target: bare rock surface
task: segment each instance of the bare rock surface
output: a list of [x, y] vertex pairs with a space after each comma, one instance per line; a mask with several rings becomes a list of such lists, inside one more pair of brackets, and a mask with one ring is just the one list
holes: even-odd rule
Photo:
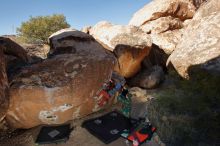
[[204, 17], [208, 16], [212, 13], [215, 12], [219, 12], [220, 10], [220, 4], [218, 0], [200, 0], [205, 2], [203, 2], [203, 3], [198, 10], [193, 19], [195, 20], [196, 19], [200, 19]]
[[[80, 31], [70, 28], [66, 29], [63, 29], [53, 34], [49, 37], [50, 46], [51, 46], [50, 50], [49, 55], [64, 54], [72, 54], [76, 53], [83, 54], [88, 54], [95, 57], [97, 56], [98, 57], [102, 55], [100, 53], [100, 52], [104, 54], [109, 54], [109, 56], [112, 56], [112, 54], [107, 51], [90, 35]], [[105, 55], [101, 56], [103, 57], [105, 57]]]
[[[17, 76], [15, 76], [11, 82], [10, 95], [10, 106], [6, 118], [8, 123], [15, 128], [30, 128], [42, 124], [61, 124], [69, 120], [79, 118], [99, 110], [105, 107], [99, 107], [97, 102], [96, 93], [102, 87], [103, 83], [109, 80], [111, 76], [115, 61], [113, 55], [105, 51], [100, 44], [99, 44], [89, 35], [82, 32], [71, 30], [71, 40], [69, 40], [68, 35], [64, 35], [65, 31], [58, 33], [58, 36], [53, 36], [52, 40], [54, 49], [60, 49], [61, 53], [60, 52], [45, 60], [44, 61], [23, 69]], [[66, 52], [61, 49], [66, 47], [63, 42], [68, 42], [68, 51]], [[63, 40], [56, 43], [56, 39]]]
[[0, 44], [5, 47], [4, 52], [5, 54], [9, 54], [17, 57], [27, 62], [28, 60], [27, 52], [26, 52], [24, 48], [9, 38], [4, 37], [0, 37]]
[[130, 86], [135, 87], [139, 87], [147, 89], [150, 89], [158, 87], [160, 83], [164, 80], [165, 76], [164, 78], [164, 73], [162, 67], [158, 66], [153, 66], [152, 68], [144, 70], [137, 74], [136, 76], [129, 80], [129, 82], [128, 82]]
[[194, 5], [193, 1], [187, 0], [154, 0], [135, 13], [131, 20], [130, 21], [129, 25], [134, 25], [140, 27], [142, 30], [150, 35], [152, 39], [152, 43], [156, 45], [161, 49], [164, 50], [167, 55], [170, 55], [175, 49], [177, 44], [181, 38], [182, 32], [182, 30], [181, 30], [184, 26], [184, 21], [186, 21], [194, 16], [196, 9], [195, 5]]
[[3, 50], [3, 48], [0, 44], [0, 110], [1, 108], [0, 113], [0, 123], [3, 117], [4, 118], [6, 112], [8, 108], [9, 102], [9, 98], [8, 93], [9, 95], [8, 85], [8, 81], [6, 71], [6, 67], [4, 55]]
[[170, 30], [163, 33], [157, 34], [150, 34], [153, 42], [155, 44], [160, 48], [168, 55], [172, 54], [172, 53], [176, 48], [177, 45], [182, 38], [182, 30], [177, 30], [179, 29], [175, 30], [170, 31]]
[[195, 12], [195, 7], [191, 1], [189, 0], [156, 0], [152, 1], [134, 14], [132, 19], [130, 20], [129, 25], [141, 26], [150, 21], [155, 20], [161, 17], [163, 17], [172, 16], [172, 17], [181, 19], [182, 21], [192, 18]]
[[149, 34], [150, 33], [156, 33], [156, 34], [165, 32], [171, 30], [171, 31], [177, 29], [181, 29], [183, 26], [182, 22], [179, 18], [175, 18], [170, 16], [166, 17], [161, 17], [153, 21], [148, 21], [150, 22], [146, 23], [140, 27], [143, 31]]
[[150, 50], [152, 43], [149, 35], [145, 33], [136, 27], [132, 26], [130, 26], [114, 25], [108, 22], [100, 22], [94, 26], [90, 31], [90, 34], [98, 41], [107, 49], [114, 53], [117, 59], [118, 63], [115, 67], [116, 71], [123, 76], [128, 78], [133, 76], [139, 71], [141, 67], [141, 63], [143, 60], [148, 54]]
[[184, 32], [183, 37], [177, 47], [177, 48], [170, 57], [168, 63], [171, 62], [174, 67], [178, 72], [181, 76], [187, 78], [189, 74], [189, 70], [194, 66], [200, 66], [205, 69], [210, 70], [214, 70], [218, 71], [220, 70], [219, 65], [220, 47], [220, 13], [219, 11], [210, 13], [201, 18], [198, 18], [201, 12], [208, 12], [209, 8], [210, 10], [209, 4], [213, 2], [214, 3], [217, 1], [213, 0], [206, 4], [208, 5], [203, 5], [197, 13], [198, 13], [190, 23]]
[[169, 56], [168, 56], [164, 50], [160, 49], [160, 47], [154, 44], [153, 44], [150, 52], [148, 56], [146, 57], [145, 58], [143, 62], [142, 63], [142, 68], [145, 69], [149, 69], [156, 65], [161, 66], [163, 68], [164, 72], [167, 72], [166, 62]]
[[51, 48], [47, 45], [41, 44], [22, 44], [23, 48], [24, 47], [30, 57], [31, 56], [33, 58], [33, 62], [35, 58], [46, 59], [50, 49]]

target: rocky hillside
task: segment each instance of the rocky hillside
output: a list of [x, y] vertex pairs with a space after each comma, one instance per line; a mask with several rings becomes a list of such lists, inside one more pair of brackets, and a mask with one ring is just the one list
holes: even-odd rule
[[216, 0], [153, 0], [134, 14], [128, 25], [117, 25], [105, 21], [99, 22], [94, 26], [84, 28], [80, 31], [73, 29], [63, 29], [50, 36], [49, 41], [50, 46], [40, 46], [34, 47], [26, 44], [22, 46], [12, 40], [5, 37], [0, 38], [0, 116], [0, 122], [7, 123], [2, 128], [6, 127], [27, 129], [43, 124], [61, 124], [71, 120], [77, 119], [103, 109], [108, 108], [113, 104], [113, 100], [107, 105], [100, 107], [96, 96], [103, 84], [114, 76], [121, 79], [125, 79], [134, 98], [140, 99], [140, 106], [133, 110], [132, 116], [148, 116], [149, 120], [157, 127], [157, 131], [163, 142], [170, 146], [184, 145], [220, 145], [220, 88], [219, 84], [220, 80], [220, 3]]

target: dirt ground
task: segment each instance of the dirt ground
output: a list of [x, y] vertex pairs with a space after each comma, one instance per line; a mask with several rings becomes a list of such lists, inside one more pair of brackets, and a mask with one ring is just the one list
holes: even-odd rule
[[[43, 146], [132, 146], [132, 144], [126, 144], [126, 143], [125, 139], [121, 138], [107, 145], [103, 143], [95, 137], [89, 133], [86, 129], [82, 128], [81, 125], [84, 120], [96, 117], [104, 114], [109, 111], [103, 111], [86, 117], [79, 120], [77, 120], [69, 122], [74, 128], [74, 129], [71, 133], [70, 137], [68, 141], [64, 143], [54, 144], [40, 145]], [[35, 144], [35, 141], [39, 132], [41, 128], [41, 126], [28, 130], [23, 132], [22, 132], [15, 136], [13, 136], [10, 138], [6, 138], [0, 141], [0, 146], [37, 146], [37, 144]], [[155, 140], [151, 140], [151, 141], [142, 145], [143, 146], [160, 146], [153, 141]]]

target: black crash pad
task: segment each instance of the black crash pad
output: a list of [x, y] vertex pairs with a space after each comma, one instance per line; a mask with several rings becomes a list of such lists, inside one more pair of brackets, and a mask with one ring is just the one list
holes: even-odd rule
[[39, 133], [37, 138], [36, 141], [37, 144], [46, 144], [55, 143], [66, 142], [69, 138], [69, 136], [72, 130], [73, 130], [70, 125], [71, 124], [65, 124], [67, 125], [53, 126], [45, 126], [41, 128], [40, 133]]
[[117, 111], [113, 111], [103, 116], [85, 121], [84, 123], [83, 121], [82, 127], [86, 128], [90, 133], [106, 144], [108, 144], [119, 138], [120, 138], [122, 132], [127, 129], [130, 129], [132, 126], [136, 121], [134, 120], [132, 120], [124, 116], [118, 112]]

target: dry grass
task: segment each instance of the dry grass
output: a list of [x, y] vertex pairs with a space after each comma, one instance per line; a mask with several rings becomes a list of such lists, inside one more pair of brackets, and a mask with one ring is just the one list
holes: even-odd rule
[[210, 145], [220, 145], [220, 85], [219, 87], [220, 80], [219, 76], [212, 75], [206, 74], [197, 74], [196, 78], [189, 80], [184, 80], [180, 78], [174, 74], [169, 75], [174, 81], [171, 85], [161, 89], [153, 93], [153, 96], [157, 98], [150, 102], [148, 109], [149, 117], [152, 122], [158, 127], [158, 132], [163, 141], [170, 145], [178, 146], [185, 145], [183, 146]]

